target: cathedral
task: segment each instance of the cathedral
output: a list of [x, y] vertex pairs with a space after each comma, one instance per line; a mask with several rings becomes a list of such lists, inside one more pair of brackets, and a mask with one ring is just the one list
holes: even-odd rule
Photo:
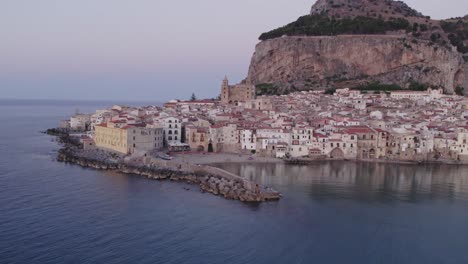
[[254, 99], [256, 93], [255, 86], [247, 83], [239, 84], [230, 86], [227, 77], [225, 77], [222, 83], [220, 99], [223, 104], [233, 104], [237, 105], [240, 103], [247, 103]]

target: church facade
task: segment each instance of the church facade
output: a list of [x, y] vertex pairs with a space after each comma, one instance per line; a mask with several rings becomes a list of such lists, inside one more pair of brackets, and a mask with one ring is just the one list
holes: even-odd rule
[[232, 104], [237, 105], [240, 103], [246, 103], [251, 102], [251, 100], [255, 99], [256, 91], [255, 86], [251, 84], [246, 83], [244, 84], [230, 85], [228, 80], [226, 76], [222, 83], [220, 99], [223, 104]]

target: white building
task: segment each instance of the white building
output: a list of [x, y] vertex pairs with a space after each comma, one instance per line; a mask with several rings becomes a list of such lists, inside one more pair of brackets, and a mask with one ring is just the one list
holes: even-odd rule
[[181, 130], [181, 126], [182, 126], [181, 122], [178, 118], [174, 117], [166, 117], [161, 120], [161, 123], [164, 130], [164, 138], [165, 146], [168, 146], [174, 144], [176, 145], [181, 143], [181, 137], [182, 135]]

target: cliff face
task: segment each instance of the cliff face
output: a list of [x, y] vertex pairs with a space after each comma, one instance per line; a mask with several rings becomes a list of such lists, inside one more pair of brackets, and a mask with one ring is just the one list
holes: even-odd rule
[[464, 66], [464, 82], [462, 86], [464, 87], [464, 90], [465, 96], [468, 96], [468, 62], [466, 62]]
[[468, 48], [464, 43], [468, 27], [468, 23], [460, 18], [443, 21], [433, 20], [423, 15], [400, 1], [384, 0], [318, 0], [313, 6], [309, 15], [301, 17], [297, 21], [263, 34], [252, 58], [247, 80], [255, 84], [273, 84], [280, 93], [295, 90], [352, 87], [377, 82], [385, 84], [397, 84], [404, 88], [415, 82], [429, 86], [444, 88], [447, 93], [453, 93], [457, 86], [463, 86], [468, 92], [468, 70], [464, 63], [468, 60], [468, 52], [463, 60], [463, 54]]
[[382, 83], [395, 84], [406, 87], [413, 81], [445, 88], [447, 93], [452, 93], [456, 86], [466, 84], [463, 58], [455, 49], [436, 46], [425, 40], [409, 40], [402, 36], [380, 35], [343, 35], [328, 37], [284, 37], [264, 41], [258, 44], [250, 65], [248, 80], [255, 84], [270, 83], [281, 84], [301, 90], [306, 89], [347, 86], [348, 87], [370, 82], [378, 81]]

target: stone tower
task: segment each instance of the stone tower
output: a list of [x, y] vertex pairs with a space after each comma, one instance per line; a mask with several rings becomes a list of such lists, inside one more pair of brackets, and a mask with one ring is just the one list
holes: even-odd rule
[[228, 104], [229, 102], [229, 82], [227, 77], [226, 75], [223, 81], [222, 80], [221, 92], [220, 99], [221, 97], [221, 102], [224, 104]]
[[251, 84], [245, 83], [234, 85], [230, 85], [228, 80], [226, 76], [222, 82], [220, 98], [222, 104], [228, 104], [239, 105], [239, 103], [247, 103], [254, 99], [255, 99], [255, 86]]

